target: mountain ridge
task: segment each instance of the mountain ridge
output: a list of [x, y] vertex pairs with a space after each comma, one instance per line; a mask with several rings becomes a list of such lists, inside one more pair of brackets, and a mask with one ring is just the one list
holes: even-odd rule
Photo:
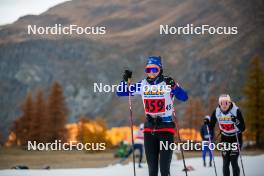
[[[1, 131], [6, 135], [10, 126], [16, 117], [20, 114], [19, 105], [28, 92], [40, 87], [46, 91], [53, 81], [58, 80], [63, 86], [67, 103], [71, 111], [69, 121], [76, 121], [80, 115], [97, 116], [104, 116], [110, 126], [120, 126], [128, 123], [127, 114], [127, 99], [116, 97], [114, 93], [93, 93], [93, 82], [102, 82], [106, 84], [118, 84], [122, 77], [123, 70], [128, 67], [134, 71], [133, 76], [135, 81], [144, 78], [144, 64], [148, 55], [162, 55], [165, 72], [175, 78], [188, 92], [190, 96], [200, 96], [205, 102], [210, 95], [216, 96], [224, 92], [230, 92], [236, 101], [242, 98], [241, 90], [246, 78], [246, 70], [250, 60], [255, 54], [263, 55], [263, 22], [254, 20], [255, 11], [253, 7], [258, 1], [217, 1], [213, 0], [185, 1], [179, 0], [175, 1], [169, 0], [164, 3], [158, 0], [150, 1], [123, 1], [119, 0], [111, 1], [102, 0], [94, 1], [75, 0], [60, 4], [39, 15], [30, 15], [21, 18], [13, 24], [3, 26], [0, 30], [0, 109]], [[93, 26], [104, 25], [109, 29], [105, 36], [28, 36], [25, 32], [26, 24], [33, 24], [47, 26], [57, 23]], [[159, 35], [159, 24], [167, 24], [173, 26], [183, 26], [187, 24], [201, 25], [206, 24], [214, 26], [237, 26], [239, 31], [237, 35]], [[133, 99], [136, 122], [143, 113], [142, 103], [138, 98]], [[176, 103], [181, 115], [185, 105]]]

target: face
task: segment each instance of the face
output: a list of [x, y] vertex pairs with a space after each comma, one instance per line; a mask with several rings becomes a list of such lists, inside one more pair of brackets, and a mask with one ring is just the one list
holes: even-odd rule
[[221, 100], [219, 104], [222, 111], [227, 111], [229, 109], [231, 102], [226, 100], [222, 100], [222, 102]]
[[204, 119], [204, 123], [205, 122], [209, 123], [209, 120], [208, 119]]
[[160, 68], [156, 65], [154, 64], [150, 64], [145, 67], [145, 71], [147, 75], [149, 78], [153, 78], [157, 77], [160, 72]]

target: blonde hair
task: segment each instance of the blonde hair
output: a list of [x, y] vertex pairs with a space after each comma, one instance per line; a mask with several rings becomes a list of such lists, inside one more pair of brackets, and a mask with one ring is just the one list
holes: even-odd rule
[[220, 105], [220, 102], [225, 101], [231, 102], [231, 97], [227, 94], [223, 94], [219, 96], [218, 102]]

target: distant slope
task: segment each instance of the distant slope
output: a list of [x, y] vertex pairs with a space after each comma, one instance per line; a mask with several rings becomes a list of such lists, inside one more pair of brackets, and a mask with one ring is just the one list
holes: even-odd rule
[[[260, 10], [260, 1], [237, 0], [233, 1], [199, 0], [192, 0], [188, 1], [178, 0], [157, 1], [159, 0], [133, 1], [115, 0], [111, 1], [103, 0], [73, 0], [56, 6], [38, 16], [32, 15], [22, 17], [12, 25], [2, 26], [0, 33], [0, 117], [1, 121], [0, 128], [5, 135], [13, 120], [20, 114], [19, 106], [28, 91], [41, 87], [46, 90], [53, 80], [59, 80], [64, 86], [66, 99], [71, 111], [70, 120], [74, 121], [80, 115], [85, 114], [91, 116], [104, 116], [112, 127], [128, 123], [127, 118], [127, 98], [118, 98], [112, 93], [93, 93], [93, 82], [100, 82], [107, 84], [119, 84], [124, 67], [130, 67], [134, 72], [135, 80], [142, 79], [144, 75], [143, 67], [147, 56], [155, 54], [163, 56], [166, 73], [171, 75], [185, 87], [190, 95], [201, 96], [205, 102], [209, 95], [217, 95], [222, 92], [230, 92], [236, 100], [241, 99], [241, 87], [245, 80], [245, 71], [251, 58], [256, 54], [263, 54], [264, 39], [263, 30], [263, 22], [258, 15]], [[64, 25], [75, 24], [82, 26], [106, 26], [107, 34], [103, 36], [54, 36], [50, 35], [44, 36], [27, 36], [26, 29], [28, 24], [43, 26], [52, 26], [57, 23]], [[171, 35], [163, 36], [159, 35], [159, 25], [184, 26], [189, 23], [199, 26], [205, 24], [216, 26], [237, 26], [239, 31], [238, 35]], [[135, 118], [142, 116], [143, 111], [140, 99], [135, 99], [133, 104]], [[182, 105], [178, 112], [182, 112]]]

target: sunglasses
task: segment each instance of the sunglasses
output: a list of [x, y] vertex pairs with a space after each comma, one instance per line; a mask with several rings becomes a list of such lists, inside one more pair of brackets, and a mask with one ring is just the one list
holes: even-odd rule
[[147, 73], [152, 73], [150, 72], [154, 73], [158, 73], [159, 72], [159, 68], [155, 67], [148, 67], [146, 68], [145, 69], [146, 74]]
[[225, 105], [226, 106], [230, 104], [231, 103], [226, 101], [224, 102], [220, 102], [220, 106], [224, 106]]

